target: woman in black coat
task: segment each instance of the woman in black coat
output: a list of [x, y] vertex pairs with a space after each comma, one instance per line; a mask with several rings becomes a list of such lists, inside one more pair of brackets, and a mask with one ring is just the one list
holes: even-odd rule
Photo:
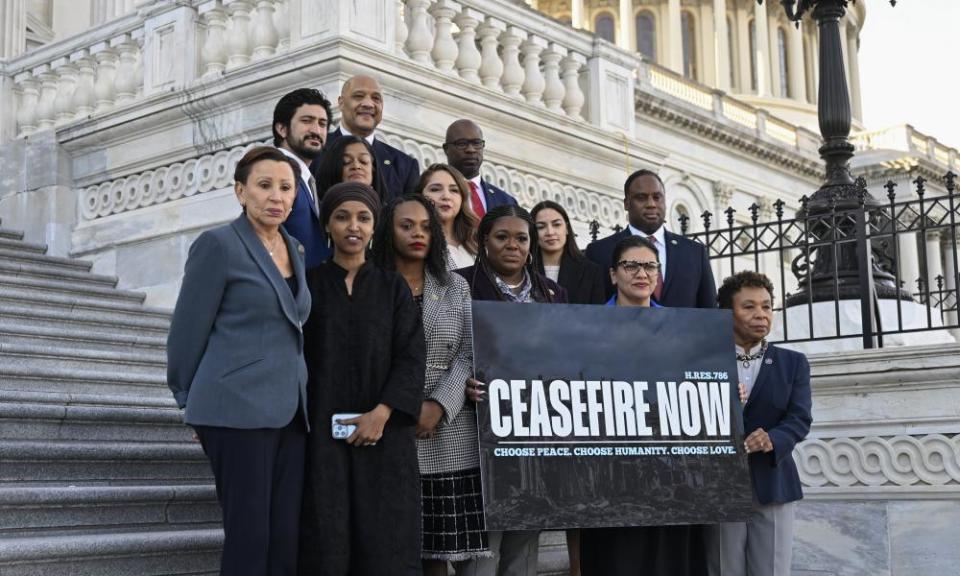
[[596, 264], [584, 257], [577, 245], [568, 214], [560, 204], [549, 200], [545, 200], [536, 205], [531, 212], [538, 234], [538, 243], [533, 249], [535, 259], [538, 263], [538, 271], [557, 283], [566, 290], [569, 304], [604, 304], [605, 300], [604, 271]]
[[[328, 189], [322, 207], [322, 221], [335, 247], [332, 259], [311, 270], [309, 276], [311, 296], [318, 305], [313, 307], [303, 335], [309, 375], [308, 404], [311, 430], [308, 438], [299, 552], [299, 574], [313, 576], [421, 576], [421, 535], [420, 490], [415, 431], [422, 405], [425, 370], [425, 345], [420, 312], [404, 280], [397, 272], [380, 268], [365, 257], [380, 206], [374, 190], [363, 184], [345, 181]], [[339, 426], [356, 426], [352, 431]]]

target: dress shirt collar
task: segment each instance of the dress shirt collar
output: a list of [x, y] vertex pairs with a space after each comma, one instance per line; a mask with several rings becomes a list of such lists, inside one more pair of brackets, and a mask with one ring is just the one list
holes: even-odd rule
[[[366, 140], [372, 147], [374, 145], [375, 137], [375, 131], [369, 136], [362, 139]], [[339, 126], [340, 131], [344, 135], [352, 135], [342, 122]]]
[[739, 345], [735, 345], [736, 352], [739, 354], [753, 355], [760, 351], [763, 344], [762, 341], [755, 346], [751, 348], [749, 352], [745, 352], [743, 348]]
[[665, 226], [658, 227], [660, 228], [651, 235], [647, 234], [629, 224], [628, 223], [628, 228], [631, 234], [637, 236], [641, 236], [645, 238], [652, 236], [656, 239], [658, 249], [659, 247], [665, 247]]
[[298, 156], [286, 148], [278, 147], [278, 148], [282, 153], [296, 162], [300, 169], [300, 175], [301, 179], [308, 189], [310, 189], [309, 182], [311, 175], [309, 168], [305, 162]]

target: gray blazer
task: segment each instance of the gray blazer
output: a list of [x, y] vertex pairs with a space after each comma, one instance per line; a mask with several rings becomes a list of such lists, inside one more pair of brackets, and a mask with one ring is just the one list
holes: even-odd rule
[[299, 404], [306, 422], [306, 394], [307, 372], [304, 358], [302, 325], [308, 317], [311, 304], [310, 293], [306, 286], [302, 247], [280, 227], [288, 249], [298, 287], [296, 299], [245, 215], [229, 224], [209, 230], [200, 235], [190, 248], [181, 289], [174, 312], [167, 343], [168, 366], [167, 381], [179, 406], [185, 409], [186, 424], [248, 429], [284, 427], [292, 420]]
[[472, 311], [469, 285], [462, 277], [451, 271], [449, 285], [442, 286], [432, 274], [426, 272], [423, 293], [422, 318], [427, 351], [424, 395], [426, 399], [435, 401], [443, 407], [444, 416], [432, 438], [418, 439], [418, 456], [421, 474], [434, 474], [460, 471], [479, 467], [479, 452], [475, 406], [465, 398], [466, 379], [473, 375]]

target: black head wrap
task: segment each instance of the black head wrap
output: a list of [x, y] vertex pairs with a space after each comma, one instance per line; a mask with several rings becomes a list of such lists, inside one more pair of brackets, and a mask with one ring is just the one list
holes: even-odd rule
[[324, 225], [328, 224], [333, 211], [341, 204], [348, 201], [358, 201], [366, 205], [374, 216], [374, 222], [378, 219], [380, 208], [380, 203], [377, 193], [370, 186], [357, 182], [342, 182], [332, 186], [324, 193], [321, 208], [321, 220]]

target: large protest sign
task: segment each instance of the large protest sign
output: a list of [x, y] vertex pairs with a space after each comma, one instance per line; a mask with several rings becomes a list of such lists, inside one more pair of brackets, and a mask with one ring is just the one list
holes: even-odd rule
[[483, 487], [487, 526], [491, 530], [708, 523], [745, 519], [751, 509], [752, 491], [743, 447], [742, 412], [737, 397], [737, 382], [731, 314], [727, 311], [473, 302], [475, 365], [478, 379], [488, 383], [487, 401], [477, 404]]

